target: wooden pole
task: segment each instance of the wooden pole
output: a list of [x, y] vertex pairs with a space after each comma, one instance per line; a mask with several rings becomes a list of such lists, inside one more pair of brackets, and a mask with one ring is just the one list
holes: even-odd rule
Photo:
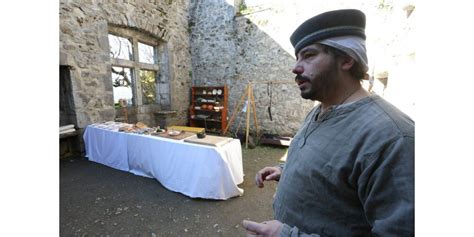
[[252, 87], [250, 82], [247, 88], [248, 89], [247, 96], [247, 106], [246, 127], [246, 148], [248, 148], [249, 128], [250, 112], [251, 107], [250, 103], [251, 105], [250, 97], [251, 99], [251, 89]]
[[[246, 129], [245, 148], [248, 148], [249, 135], [250, 129], [250, 110], [252, 110], [255, 129], [256, 129], [256, 136], [258, 137], [259, 135], [258, 124], [256, 112], [256, 108], [254, 95], [252, 86], [253, 82], [249, 82], [240, 99], [238, 103], [235, 105], [234, 110], [228, 123], [225, 129], [223, 134], [227, 134], [228, 130], [234, 121], [235, 118], [240, 109], [240, 107], [243, 103], [244, 99], [247, 98], [246, 110]], [[240, 127], [240, 122], [239, 122], [237, 130], [238, 131]], [[286, 82], [285, 82], [281, 82], [281, 84], [290, 84]], [[257, 83], [260, 84], [264, 84], [262, 83]]]
[[255, 101], [253, 92], [253, 88], [252, 88], [251, 92], [250, 96], [251, 94], [251, 103], [253, 110], [254, 125], [256, 130], [256, 135], [257, 139], [259, 137], [259, 133], [257, 120], [256, 111]]
[[239, 101], [235, 106], [233, 112], [229, 121], [223, 133], [224, 134], [226, 134], [233, 121], [234, 120], [239, 108], [242, 103], [244, 98], [245, 98], [246, 93], [244, 92], [247, 90], [248, 86], [247, 87], [242, 94], [242, 95]]

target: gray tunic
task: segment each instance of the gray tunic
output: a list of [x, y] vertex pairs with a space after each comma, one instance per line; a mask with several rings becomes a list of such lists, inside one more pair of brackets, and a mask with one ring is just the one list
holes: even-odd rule
[[342, 108], [337, 108], [324, 114], [316, 121], [314, 116], [320, 112], [319, 105], [309, 113], [302, 126], [291, 142], [286, 163], [279, 182], [273, 206], [275, 219], [284, 223], [281, 236], [302, 236], [306, 235], [319, 236], [414, 236], [414, 121], [379, 96], [371, 95]]

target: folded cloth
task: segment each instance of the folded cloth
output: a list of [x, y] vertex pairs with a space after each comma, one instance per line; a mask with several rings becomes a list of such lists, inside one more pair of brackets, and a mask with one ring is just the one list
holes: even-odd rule
[[367, 72], [368, 68], [368, 61], [366, 51], [366, 47], [365, 40], [357, 36], [353, 36], [349, 35], [350, 36], [343, 36], [335, 37], [324, 39], [318, 42], [318, 43], [333, 47], [338, 49], [344, 52], [361, 64], [364, 68], [364, 72]]
[[74, 128], [75, 125], [73, 124], [68, 124], [70, 125], [60, 126], [60, 131], [68, 130], [72, 128]]
[[71, 129], [60, 131], [59, 135], [60, 134], [63, 134], [72, 132], [77, 131], [73, 128]]

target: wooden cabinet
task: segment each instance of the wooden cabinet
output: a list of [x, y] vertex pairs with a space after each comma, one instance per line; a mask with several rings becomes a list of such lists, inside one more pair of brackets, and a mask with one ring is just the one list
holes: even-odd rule
[[223, 134], [228, 122], [227, 112], [228, 110], [228, 92], [226, 86], [218, 86], [212, 87], [196, 86], [192, 87], [191, 94], [190, 121], [190, 127], [201, 127], [206, 129], [206, 132]]

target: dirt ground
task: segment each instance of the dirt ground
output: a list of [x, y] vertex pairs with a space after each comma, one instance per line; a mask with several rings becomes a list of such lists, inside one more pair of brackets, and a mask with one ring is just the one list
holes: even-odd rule
[[257, 188], [254, 183], [255, 173], [261, 168], [278, 164], [280, 159], [286, 153], [286, 148], [282, 147], [259, 146], [254, 149], [246, 149], [242, 146], [243, 156], [244, 182], [238, 186], [245, 190], [242, 196], [223, 201], [199, 199], [193, 199], [181, 194], [167, 190], [155, 179], [147, 178], [121, 171], [90, 161], [85, 158], [64, 159], [60, 160], [60, 236], [246, 236], [242, 223], [243, 218], [261, 222], [272, 218], [272, 210], [271, 205], [276, 186], [274, 182], [268, 184], [262, 189]]

